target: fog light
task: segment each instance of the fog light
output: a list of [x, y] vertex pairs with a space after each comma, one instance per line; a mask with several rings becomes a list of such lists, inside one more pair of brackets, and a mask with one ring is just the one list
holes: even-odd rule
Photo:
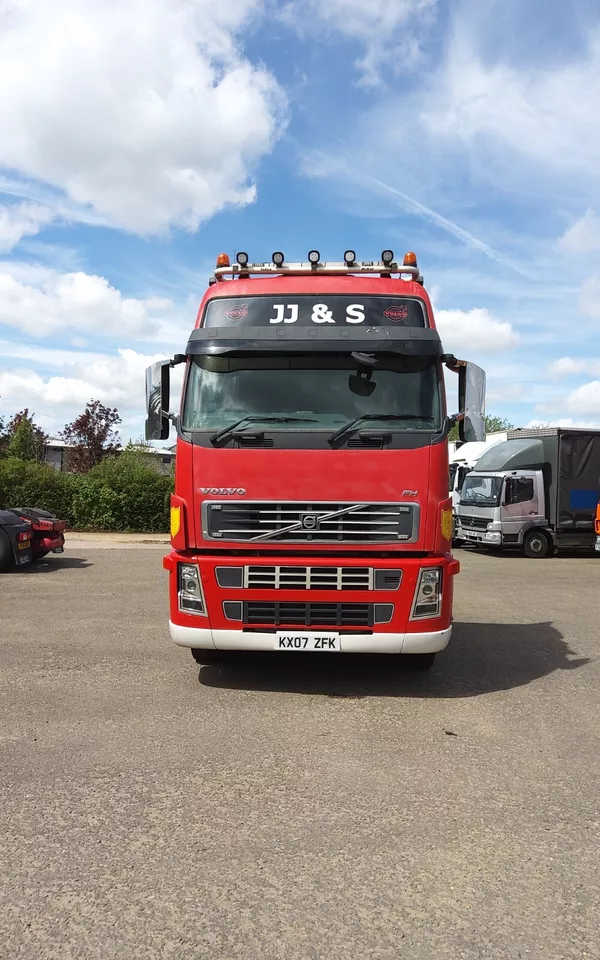
[[418, 581], [410, 620], [439, 617], [440, 613], [442, 590], [442, 569], [438, 567], [430, 567], [421, 569]]
[[196, 615], [207, 616], [203, 592], [199, 572], [199, 567], [195, 564], [180, 564], [178, 566], [178, 607], [181, 612]]

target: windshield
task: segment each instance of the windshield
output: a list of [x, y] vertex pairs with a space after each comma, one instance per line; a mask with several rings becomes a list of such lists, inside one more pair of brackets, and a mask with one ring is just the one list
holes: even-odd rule
[[[220, 430], [245, 417], [288, 417], [302, 419], [274, 423], [264, 422], [264, 430], [279, 431], [334, 429], [357, 417], [369, 416], [364, 426], [370, 428], [385, 427], [386, 431], [438, 431], [442, 424], [440, 385], [435, 361], [424, 357], [410, 358], [396, 354], [374, 355], [370, 366], [360, 365], [350, 353], [302, 354], [281, 355], [270, 353], [220, 356], [196, 356], [192, 358], [183, 407], [182, 426], [184, 430]], [[396, 415], [409, 418], [377, 423], [376, 415], [384, 417]], [[254, 420], [254, 426], [263, 427]]]
[[468, 475], [465, 479], [461, 492], [461, 497], [460, 504], [465, 505], [496, 506], [499, 504], [502, 490], [503, 478], [499, 477]]

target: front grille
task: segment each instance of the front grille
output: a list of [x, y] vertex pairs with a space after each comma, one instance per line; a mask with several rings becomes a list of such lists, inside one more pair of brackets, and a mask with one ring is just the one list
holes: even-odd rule
[[482, 530], [486, 530], [490, 519], [486, 518], [467, 516], [460, 516], [460, 524], [462, 527]]
[[371, 627], [374, 622], [374, 605], [354, 603], [314, 603], [246, 601], [244, 605], [244, 624], [251, 626], [259, 625], [281, 627], [293, 626], [298, 628], [321, 627]]
[[206, 502], [203, 506], [203, 528], [205, 538], [242, 542], [311, 543], [370, 543], [415, 542], [418, 532], [418, 504], [380, 503], [276, 502], [236, 502]]
[[256, 589], [342, 590], [373, 590], [373, 569], [368, 567], [340, 567], [274, 566], [262, 566], [254, 565], [246, 567], [245, 587]]

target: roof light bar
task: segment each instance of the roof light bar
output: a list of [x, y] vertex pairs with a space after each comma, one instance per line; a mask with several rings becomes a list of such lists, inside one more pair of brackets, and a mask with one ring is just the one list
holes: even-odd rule
[[[223, 280], [227, 276], [241, 276], [277, 274], [284, 272], [286, 276], [290, 275], [315, 274], [325, 275], [366, 274], [390, 277], [395, 275], [422, 282], [422, 278], [418, 266], [402, 265], [395, 262], [387, 263], [380, 261], [328, 262], [323, 263], [316, 260], [306, 263], [285, 263], [285, 267], [274, 262], [270, 263], [249, 263], [242, 267], [238, 263], [219, 267], [215, 271], [215, 277], [219, 280]], [[317, 250], [311, 252], [317, 255]]]

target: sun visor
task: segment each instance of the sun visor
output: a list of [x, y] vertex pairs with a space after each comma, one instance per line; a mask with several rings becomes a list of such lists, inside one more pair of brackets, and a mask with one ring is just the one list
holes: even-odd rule
[[215, 355], [233, 352], [257, 352], [268, 351], [291, 352], [338, 352], [343, 351], [394, 352], [409, 356], [441, 356], [443, 352], [438, 330], [414, 327], [390, 328], [383, 327], [333, 328], [279, 327], [275, 328], [247, 327], [237, 332], [237, 336], [233, 337], [231, 327], [218, 328], [198, 328], [192, 332], [185, 351], [189, 355]]

